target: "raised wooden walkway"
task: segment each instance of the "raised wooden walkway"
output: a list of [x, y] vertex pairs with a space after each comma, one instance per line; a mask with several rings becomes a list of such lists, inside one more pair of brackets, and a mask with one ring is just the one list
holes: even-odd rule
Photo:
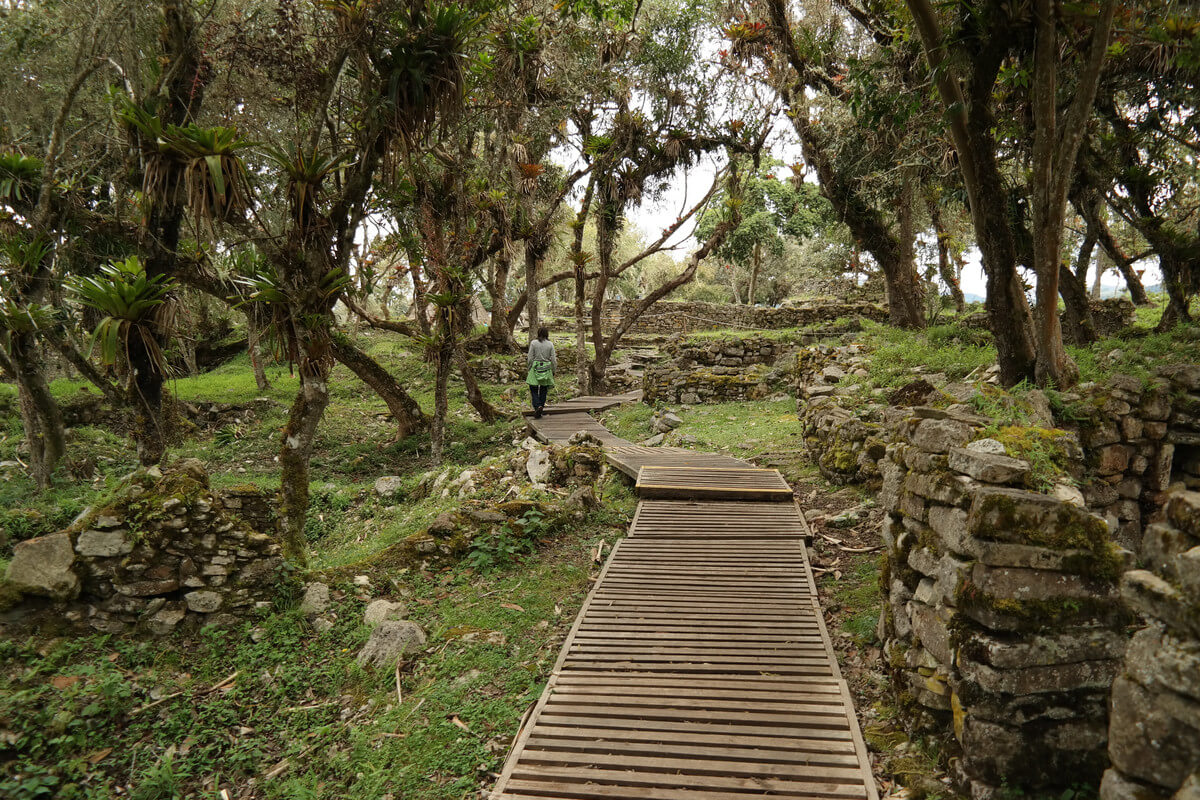
[[[625, 443], [611, 446], [608, 460], [625, 473], [638, 460], [638, 492], [643, 498], [663, 475], [691, 490], [700, 484], [706, 500], [642, 499], [627, 538], [617, 544], [567, 637], [545, 691], [519, 735], [491, 797], [495, 800], [731, 800], [753, 797], [878, 799], [864, 744], [825, 629], [804, 544], [808, 528], [779, 473], [719, 455], [732, 463], [692, 463], [709, 455], [671, 448], [637, 448]], [[690, 484], [678, 470], [697, 470]]]

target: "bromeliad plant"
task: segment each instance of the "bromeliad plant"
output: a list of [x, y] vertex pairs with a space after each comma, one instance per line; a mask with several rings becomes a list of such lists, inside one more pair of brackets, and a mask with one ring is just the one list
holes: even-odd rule
[[43, 163], [40, 159], [23, 156], [18, 153], [10, 152], [0, 154], [0, 202], [12, 205], [29, 204], [36, 200], [36, 193], [41, 180]]
[[98, 276], [84, 277], [69, 282], [68, 287], [81, 303], [105, 315], [92, 334], [92, 347], [98, 347], [102, 361], [111, 365], [123, 359], [130, 364], [132, 351], [142, 352], [160, 374], [167, 375], [168, 369], [158, 338], [173, 328], [176, 306], [171, 293], [175, 287], [174, 280], [162, 275], [148, 276], [135, 255], [125, 260], [102, 266]]
[[211, 228], [215, 223], [226, 222], [245, 213], [250, 197], [248, 175], [239, 153], [255, 144], [243, 138], [237, 128], [216, 126], [205, 128], [192, 124], [181, 126], [164, 123], [154, 111], [120, 96], [116, 101], [118, 117], [140, 143], [146, 158], [143, 185], [143, 196], [148, 204], [164, 204], [174, 199], [182, 187], [186, 191], [187, 205], [198, 225]]
[[314, 221], [317, 211], [317, 202], [324, 180], [331, 174], [344, 167], [350, 159], [347, 155], [338, 156], [303, 150], [298, 147], [290, 152], [267, 146], [262, 149], [266, 156], [281, 169], [285, 176], [291, 215], [299, 230], [303, 230]]

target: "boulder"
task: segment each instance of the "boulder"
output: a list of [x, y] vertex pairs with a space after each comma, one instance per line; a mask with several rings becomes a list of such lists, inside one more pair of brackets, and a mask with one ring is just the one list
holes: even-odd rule
[[1113, 764], [1128, 776], [1171, 790], [1181, 785], [1200, 763], [1200, 704], [1170, 692], [1156, 693], [1121, 675], [1113, 684], [1109, 751]]
[[1003, 444], [997, 440], [992, 438], [983, 438], [971, 442], [966, 445], [966, 449], [975, 452], [996, 455], [1006, 455], [1006, 450]]
[[189, 610], [199, 613], [211, 613], [216, 611], [223, 605], [223, 599], [221, 595], [212, 591], [198, 590], [186, 593], [184, 596], [184, 600]]
[[550, 475], [552, 467], [550, 456], [547, 450], [538, 448], [530, 451], [526, 464], [526, 472], [531, 482], [536, 486], [543, 486]]
[[374, 484], [374, 490], [379, 497], [385, 499], [390, 499], [399, 491], [403, 483], [403, 479], [399, 476], [384, 476], [377, 479]]
[[330, 601], [330, 591], [328, 585], [318, 582], [307, 584], [304, 596], [298, 609], [307, 617], [319, 616], [329, 609]]
[[951, 419], [924, 419], [917, 425], [912, 437], [912, 444], [917, 447], [928, 452], [937, 453], [946, 453], [953, 448], [965, 445], [971, 438], [974, 432], [974, 428], [966, 423]]
[[1022, 482], [1031, 472], [1028, 462], [1002, 455], [977, 451], [966, 448], [952, 448], [949, 452], [949, 465], [951, 469], [981, 481], [998, 484], [1017, 483]]
[[423, 630], [415, 623], [405, 620], [385, 620], [376, 627], [356, 658], [357, 663], [364, 668], [390, 669], [400, 660], [406, 656], [423, 650], [426, 639]]
[[407, 608], [404, 603], [391, 601], [384, 599], [377, 599], [367, 605], [364, 612], [364, 623], [369, 627], [374, 628], [387, 621], [402, 620], [407, 613]]
[[15, 546], [12, 560], [6, 572], [6, 582], [23, 593], [65, 600], [76, 597], [80, 589], [80, 581], [72, 568], [76, 558], [68, 535], [64, 532], [27, 540], [19, 543]]
[[84, 557], [112, 557], [131, 553], [134, 545], [127, 539], [125, 530], [98, 530], [90, 529], [79, 534], [75, 547], [77, 554]]

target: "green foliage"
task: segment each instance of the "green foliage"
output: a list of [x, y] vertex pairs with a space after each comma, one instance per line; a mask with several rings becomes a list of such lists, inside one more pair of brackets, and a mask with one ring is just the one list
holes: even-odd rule
[[523, 515], [515, 527], [508, 524], [497, 526], [473, 539], [468, 553], [464, 560], [466, 565], [480, 572], [485, 573], [512, 566], [534, 551], [537, 540], [546, 533], [547, 527], [544, 514], [536, 508], [530, 508]]
[[995, 364], [996, 354], [994, 347], [975, 332], [955, 326], [939, 326], [927, 331], [910, 331], [866, 321], [861, 339], [872, 351], [872, 357], [868, 368], [875, 386], [898, 387], [912, 380], [911, 369], [921, 367], [931, 373], [942, 373], [952, 380], [962, 379], [972, 372]]
[[286, 179], [286, 189], [292, 217], [299, 228], [303, 229], [315, 221], [316, 205], [323, 182], [329, 176], [345, 166], [350, 157], [347, 153], [340, 156], [307, 151], [297, 146], [289, 151], [265, 145], [262, 150], [274, 164], [281, 169]]
[[12, 204], [28, 204], [35, 200], [41, 180], [43, 162], [39, 159], [12, 152], [0, 153], [0, 201]]
[[162, 275], [148, 276], [135, 255], [125, 260], [102, 266], [99, 276], [77, 278], [67, 283], [68, 287], [81, 303], [105, 315], [92, 334], [92, 346], [99, 345], [100, 355], [105, 364], [114, 364], [123, 356], [128, 359], [131, 340], [136, 337], [159, 371], [166, 372], [166, 366], [155, 332], [169, 330], [172, 312], [170, 294], [176, 286], [172, 278]]

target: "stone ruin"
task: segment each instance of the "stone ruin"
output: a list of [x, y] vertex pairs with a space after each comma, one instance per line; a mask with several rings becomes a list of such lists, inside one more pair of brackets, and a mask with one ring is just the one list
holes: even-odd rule
[[211, 624], [230, 625], [273, 599], [285, 565], [274, 534], [273, 498], [250, 486], [219, 494], [209, 487], [208, 476], [198, 461], [186, 460], [164, 472], [154, 467], [134, 473], [99, 507], [87, 510], [65, 531], [17, 543], [6, 577], [7, 585], [25, 596], [0, 617], [0, 624], [44, 625], [65, 622], [76, 629], [118, 634], [137, 632], [161, 635]]
[[[1200, 496], [1180, 489], [1200, 489], [1200, 366], [1168, 366], [1146, 380], [1119, 375], [1101, 385], [1083, 385], [1059, 398], [1070, 417], [1056, 420], [1046, 396], [1030, 391], [1031, 424], [1004, 428], [962, 402], [975, 388], [935, 380], [913, 399], [946, 407], [871, 404], [842, 391], [810, 393], [829, 360], [818, 360], [801, 378], [800, 413], [810, 454], [830, 481], [880, 485], [887, 558], [881, 587], [885, 601], [878, 631], [905, 721], [916, 731], [944, 733], [954, 743], [956, 780], [975, 798], [991, 798], [1011, 789], [1039, 792], [1101, 782], [1103, 800], [1200, 800], [1200, 526]], [[1004, 443], [988, 437], [985, 428], [1007, 441], [1025, 439], [1054, 452], [1061, 479], [1033, 476], [1029, 461], [1008, 457]], [[1130, 625], [1138, 615], [1146, 626], [1130, 639]]]
[[[777, 308], [693, 301], [658, 301], [637, 318], [627, 332], [631, 334], [652, 335], [674, 335], [699, 331], [735, 328], [774, 330], [812, 326], [852, 317], [859, 317], [880, 322], [888, 320], [888, 312], [884, 306], [867, 302], [844, 302], [834, 301]], [[613, 331], [629, 307], [637, 304], [638, 300], [605, 301], [601, 313], [601, 324], [606, 335]], [[557, 317], [560, 325], [573, 325], [573, 310], [568, 307], [551, 308], [551, 315]]]
[[705, 342], [672, 341], [665, 346], [666, 358], [648, 367], [644, 373], [642, 385], [645, 402], [679, 403], [690, 404], [762, 399], [777, 391], [785, 391], [792, 383], [789, 354], [795, 352], [797, 345], [760, 336], [726, 337]]
[[918, 408], [915, 416], [902, 422], [881, 466], [887, 567], [882, 580], [886, 601], [879, 632], [897, 696], [908, 718], [927, 730], [951, 730], [961, 747], [956, 779], [976, 797], [988, 797], [1001, 785], [1041, 788], [1067, 783], [1097, 783], [1105, 765], [1108, 690], [1119, 667], [1129, 616], [1118, 601], [1117, 582], [1129, 555], [1112, 543], [1105, 521], [1084, 509], [1079, 498], [1063, 499], [1022, 489], [1030, 466], [1000, 453], [999, 442], [981, 437], [977, 419]]
[[1100, 793], [1101, 800], [1197, 800], [1200, 796], [1200, 493], [1181, 492], [1168, 499], [1161, 520], [1148, 525], [1143, 546], [1144, 569], [1124, 573], [1120, 591], [1127, 604], [1140, 614], [1146, 626], [1135, 633], [1125, 654], [1124, 667], [1113, 684], [1108, 750], [1112, 766], [1104, 775]]

